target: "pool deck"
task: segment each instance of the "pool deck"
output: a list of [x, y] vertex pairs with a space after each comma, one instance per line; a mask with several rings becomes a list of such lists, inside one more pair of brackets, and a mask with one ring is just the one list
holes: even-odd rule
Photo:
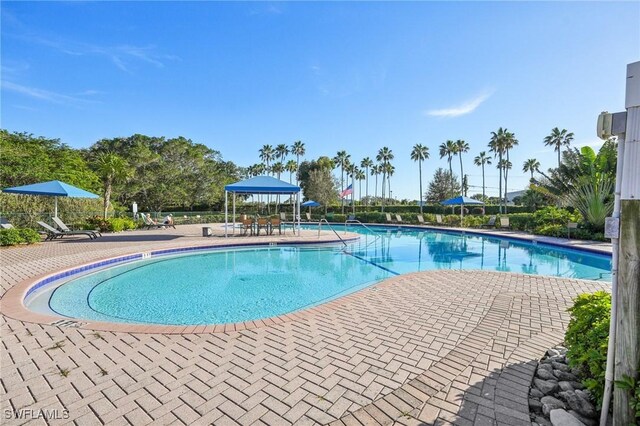
[[[1, 321], [0, 396], [3, 424], [193, 424], [328, 424], [345, 425], [406, 424], [529, 425], [527, 395], [536, 360], [550, 347], [561, 342], [568, 320], [567, 309], [577, 294], [609, 288], [608, 283], [487, 271], [455, 271], [443, 270], [400, 275], [329, 303], [292, 315], [288, 320], [247, 329], [185, 334], [163, 334], [96, 331], [22, 321], [3, 315]], [[79, 236], [32, 246], [0, 250], [3, 312], [7, 307], [4, 292], [38, 276], [106, 258], [156, 249], [229, 243], [229, 239], [201, 237], [201, 225], [183, 225], [174, 229], [131, 232], [109, 235], [94, 241]], [[232, 238], [230, 243], [253, 242], [318, 241], [317, 231], [306, 231], [302, 237], [292, 237], [289, 230], [285, 236]], [[42, 414], [57, 415], [61, 420], [43, 420]], [[321, 239], [332, 240], [336, 236], [325, 230]], [[597, 244], [598, 250], [606, 251], [606, 245]], [[24, 417], [18, 420], [11, 410]], [[214, 226], [217, 236], [222, 228]]]

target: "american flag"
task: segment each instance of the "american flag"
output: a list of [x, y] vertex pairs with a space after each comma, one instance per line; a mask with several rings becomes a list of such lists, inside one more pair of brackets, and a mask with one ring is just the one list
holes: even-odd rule
[[353, 193], [352, 183], [347, 188], [340, 193], [340, 198], [344, 198], [349, 195]]

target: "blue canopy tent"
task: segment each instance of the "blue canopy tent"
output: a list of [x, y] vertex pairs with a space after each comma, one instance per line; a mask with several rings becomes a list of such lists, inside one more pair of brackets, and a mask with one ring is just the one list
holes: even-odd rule
[[295, 214], [298, 233], [300, 235], [300, 187], [280, 180], [270, 176], [257, 176], [252, 178], [231, 184], [225, 186], [225, 237], [227, 237], [228, 215], [228, 193], [233, 193], [233, 208], [232, 212], [233, 222], [233, 233], [235, 233], [235, 218], [236, 214], [235, 203], [235, 194], [283, 194], [296, 195], [296, 200], [297, 214]]
[[28, 195], [54, 196], [55, 202], [54, 217], [57, 217], [58, 211], [57, 197], [97, 198], [100, 196], [63, 182], [56, 180], [52, 181], [44, 182], [39, 183], [3, 189], [2, 191], [8, 193], [12, 193]]
[[461, 205], [461, 221], [464, 215], [464, 205], [484, 205], [484, 202], [471, 198], [463, 196], [457, 196], [459, 197], [452, 198], [441, 202], [442, 205]]

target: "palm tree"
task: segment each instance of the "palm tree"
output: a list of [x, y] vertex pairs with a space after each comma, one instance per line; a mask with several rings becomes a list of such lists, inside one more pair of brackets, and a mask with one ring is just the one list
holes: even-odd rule
[[[305, 151], [306, 152], [304, 143], [300, 141], [296, 141], [292, 146], [291, 151], [292, 154], [296, 156], [296, 163], [297, 167], [296, 172], [300, 171], [299, 170], [299, 161], [300, 157], [305, 155]], [[296, 174], [296, 181], [298, 185], [298, 177]]]
[[519, 144], [519, 141], [515, 138], [515, 134], [507, 131], [507, 135], [505, 141], [506, 165], [509, 166], [504, 168], [505, 184], [505, 213], [507, 213], [507, 198], [508, 176], [508, 172], [511, 168], [512, 164], [509, 160], [509, 151], [514, 147]]
[[368, 180], [368, 175], [363, 170], [359, 169], [358, 169], [356, 174], [355, 177], [359, 182], [359, 198], [361, 203], [362, 201], [362, 194], [361, 189], [362, 181], [366, 179]]
[[[498, 163], [502, 162], [502, 157], [505, 151], [505, 140], [508, 133], [507, 129], [500, 127], [497, 132], [491, 132], [491, 138], [489, 144], [490, 151], [494, 153], [494, 157], [498, 156]], [[499, 213], [502, 213], [502, 168], [498, 166], [499, 172]]]
[[382, 183], [382, 212], [384, 212], [385, 200], [385, 183], [388, 170], [388, 166], [390, 162], [394, 157], [392, 151], [388, 147], [384, 147], [379, 150], [377, 155], [376, 160], [382, 163], [381, 171], [383, 176]]
[[[485, 164], [491, 164], [491, 158], [487, 155], [485, 151], [481, 151], [479, 155], [474, 158], [474, 164], [482, 167], [482, 173], [483, 193], [482, 191], [483, 197], [483, 202], [486, 202], [485, 189]], [[483, 211], [484, 213], [484, 209], [483, 207]]]
[[533, 181], [533, 176], [534, 172], [537, 172], [540, 166], [540, 164], [538, 160], [534, 158], [532, 158], [526, 160], [523, 165], [523, 172], [530, 172], [531, 174], [531, 181]]
[[97, 173], [102, 181], [104, 189], [103, 193], [104, 211], [104, 218], [106, 219], [108, 214], [108, 210], [110, 203], [110, 198], [113, 184], [126, 179], [129, 174], [129, 166], [126, 160], [117, 154], [110, 152], [105, 152], [98, 154], [95, 163], [97, 167]]
[[[336, 155], [333, 160], [335, 164], [341, 168], [341, 191], [344, 191], [344, 174], [345, 170], [349, 163], [350, 156], [347, 152], [343, 150], [344, 151], [338, 151]], [[341, 202], [342, 208], [342, 212], [344, 215], [344, 200], [342, 197]]]
[[379, 164], [377, 165], [373, 165], [371, 168], [370, 174], [375, 177], [374, 197], [375, 198], [377, 198], [378, 177], [378, 176], [381, 172], [381, 169]]
[[264, 161], [265, 167], [265, 172], [269, 173], [270, 167], [270, 161], [274, 159], [275, 152], [272, 146], [270, 145], [263, 145], [263, 147], [259, 150], [260, 156], [259, 154], [260, 160]]
[[508, 201], [507, 194], [507, 177], [508, 169], [509, 171], [512, 167], [512, 163], [508, 160], [505, 158], [498, 162], [497, 167], [505, 177], [505, 181], [504, 204], [504, 212], [506, 215], [507, 211], [507, 207], [506, 205]]
[[555, 151], [557, 151], [558, 155], [558, 167], [560, 167], [561, 161], [561, 148], [563, 145], [568, 147], [573, 139], [574, 135], [573, 133], [570, 133], [565, 129], [560, 130], [556, 127], [551, 130], [551, 134], [544, 138], [544, 142], [545, 146], [553, 146]]
[[271, 167], [271, 171], [276, 175], [279, 180], [282, 173], [285, 171], [285, 168], [282, 162], [275, 162]]
[[[455, 155], [457, 147], [456, 143], [452, 140], [447, 140], [446, 142], [441, 144], [439, 148], [440, 159], [447, 157], [448, 164], [449, 166], [450, 176], [453, 176], [452, 169], [452, 163], [451, 165], [453, 155]], [[450, 196], [451, 194], [453, 188], [450, 188]]]
[[290, 179], [289, 183], [292, 183], [292, 177], [293, 173], [296, 173], [298, 168], [297, 164], [295, 160], [289, 160], [285, 165], [285, 170], [290, 173]]
[[423, 214], [423, 206], [422, 199], [423, 195], [422, 184], [422, 179], [421, 166], [422, 162], [429, 158], [429, 151], [428, 147], [424, 146], [421, 144], [415, 144], [411, 152], [411, 159], [418, 162], [419, 166], [419, 179], [420, 201], [420, 213]]
[[365, 170], [366, 184], [365, 182], [366, 189], [366, 193], [367, 203], [368, 201], [368, 185], [369, 167], [373, 167], [374, 163], [373, 162], [369, 157], [365, 157], [360, 163], [360, 167], [364, 168]]
[[384, 166], [386, 172], [388, 189], [389, 202], [391, 203], [393, 199], [392, 196], [390, 181], [391, 175], [392, 177], [395, 171], [395, 167], [392, 164], [388, 163]]
[[289, 149], [287, 145], [285, 144], [278, 144], [275, 149], [275, 154], [280, 160], [280, 162], [284, 164], [286, 156], [289, 154]]
[[351, 179], [351, 189], [352, 187], [351, 196], [351, 202], [353, 211], [355, 214], [355, 205], [354, 201], [355, 195], [355, 176], [359, 170], [355, 164], [349, 162], [345, 168], [347, 174]]
[[461, 175], [461, 194], [465, 193], [464, 192], [463, 184], [464, 180], [463, 166], [462, 159], [462, 153], [465, 153], [469, 151], [469, 144], [463, 140], [458, 140], [455, 142], [456, 146], [455, 154], [459, 156], [460, 161]]

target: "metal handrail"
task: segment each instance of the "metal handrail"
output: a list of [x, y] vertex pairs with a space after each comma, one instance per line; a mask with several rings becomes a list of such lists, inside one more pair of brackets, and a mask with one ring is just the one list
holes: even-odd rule
[[349, 223], [356, 223], [360, 225], [369, 231], [370, 231], [374, 238], [372, 241], [366, 244], [365, 249], [369, 248], [368, 247], [376, 242], [378, 238], [382, 239], [384, 237], [378, 233], [374, 231], [369, 227], [360, 221], [356, 219], [347, 219], [345, 222], [345, 234], [347, 231], [347, 227]]
[[347, 246], [347, 244], [337, 232], [333, 229], [328, 221], [324, 218], [322, 218], [318, 223], [318, 236], [320, 236], [321, 226], [322, 222], [325, 222], [327, 225], [334, 233], [340, 240], [344, 245], [346, 248]]

